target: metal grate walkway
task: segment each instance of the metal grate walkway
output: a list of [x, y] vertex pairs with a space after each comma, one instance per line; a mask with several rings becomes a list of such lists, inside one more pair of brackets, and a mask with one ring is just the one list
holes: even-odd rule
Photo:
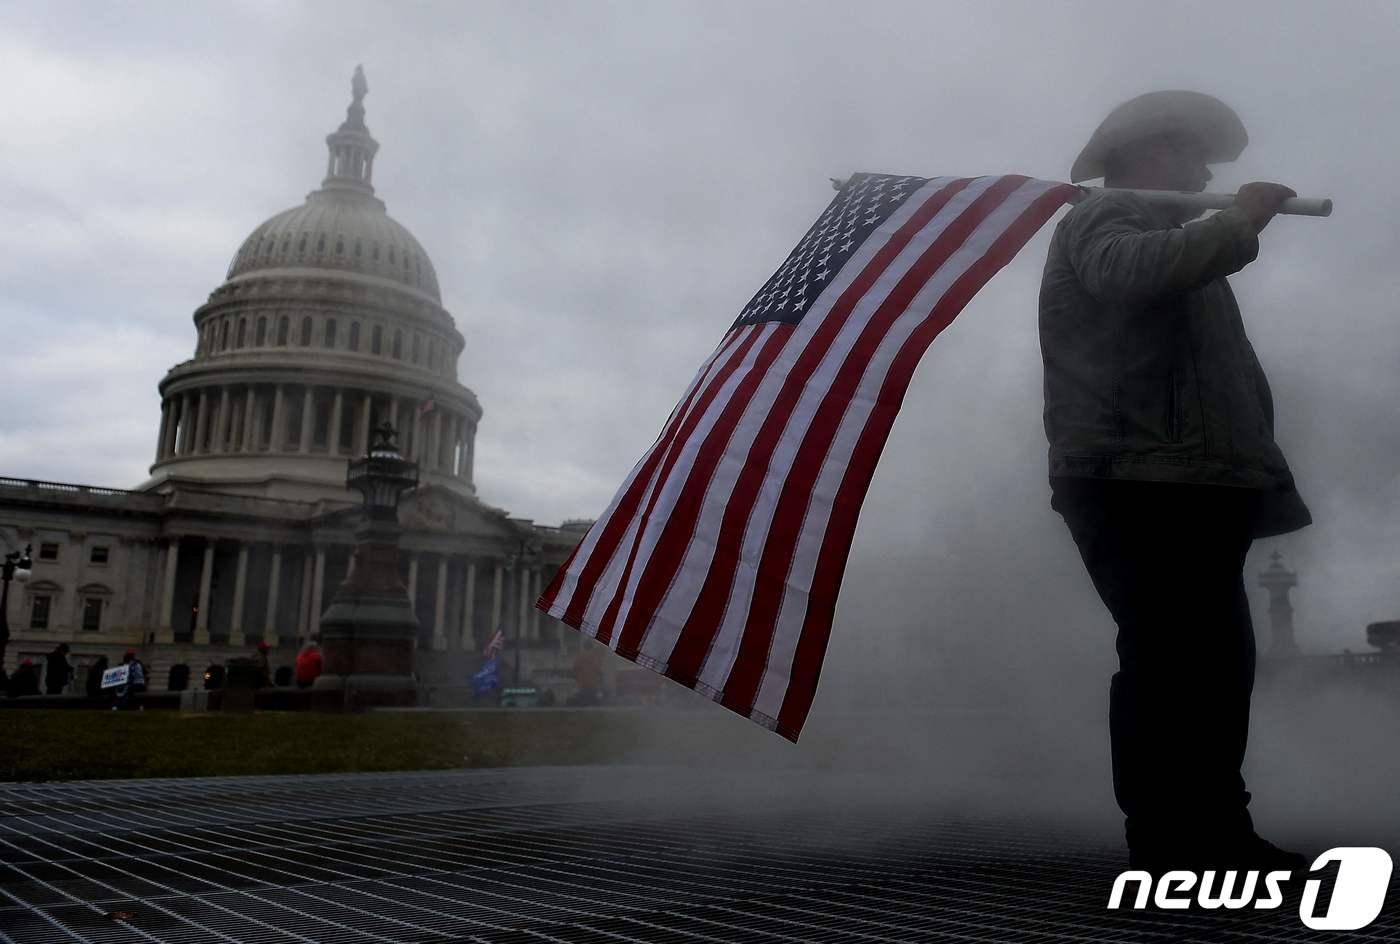
[[[388, 774], [0, 785], [0, 943], [13, 942], [453, 942], [821, 942], [1037, 942], [1308, 941], [1318, 938], [1299, 921], [1296, 891], [1278, 911], [1107, 912], [1105, 906], [1112, 879], [1125, 865], [1121, 848], [1026, 820], [959, 817], [791, 797], [804, 794], [797, 780], [783, 805], [736, 798], [775, 794], [775, 775], [719, 775], [665, 768], [594, 767]], [[1391, 898], [1378, 920], [1364, 931], [1328, 934], [1330, 941], [1400, 941], [1400, 895], [1392, 882]]]

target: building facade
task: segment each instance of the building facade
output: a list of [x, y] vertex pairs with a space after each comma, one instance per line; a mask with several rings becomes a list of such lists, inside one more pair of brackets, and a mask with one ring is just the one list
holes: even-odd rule
[[433, 263], [410, 231], [389, 216], [371, 183], [378, 146], [365, 123], [363, 71], [357, 69], [346, 119], [328, 138], [327, 176], [303, 204], [275, 215], [253, 230], [234, 255], [226, 279], [194, 313], [194, 356], [172, 367], [158, 385], [162, 403], [150, 478], [129, 490], [0, 477], [0, 542], [10, 549], [33, 544], [34, 573], [28, 583], [11, 585], [6, 670], [68, 641], [77, 665], [137, 647], [162, 689], [167, 668], [181, 662], [196, 672], [265, 640], [274, 647], [272, 664], [286, 664], [317, 625], [347, 569], [359, 501], [345, 486], [347, 461], [367, 451], [371, 429], [388, 420], [398, 431], [401, 451], [420, 465], [420, 487], [403, 500], [403, 574], [420, 623], [418, 672], [425, 681], [464, 683], [485, 640], [499, 628], [521, 656], [522, 682], [562, 679], [583, 637], [533, 609], [533, 602], [584, 532], [587, 521], [552, 529], [515, 517], [478, 499], [473, 479], [474, 445], [483, 410], [474, 393], [458, 381], [458, 360], [466, 343], [441, 299]]

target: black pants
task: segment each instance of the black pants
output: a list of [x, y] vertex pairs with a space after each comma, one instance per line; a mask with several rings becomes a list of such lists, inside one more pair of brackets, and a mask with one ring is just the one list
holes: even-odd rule
[[1110, 685], [1110, 729], [1115, 797], [1125, 816], [1126, 839], [1131, 849], [1209, 848], [1254, 833], [1241, 768], [1246, 751], [1255, 666], [1255, 641], [1243, 575], [1257, 493], [1232, 487], [1153, 482], [1052, 478], [1052, 507], [1065, 519], [1096, 589], [1116, 621], [1119, 668]]

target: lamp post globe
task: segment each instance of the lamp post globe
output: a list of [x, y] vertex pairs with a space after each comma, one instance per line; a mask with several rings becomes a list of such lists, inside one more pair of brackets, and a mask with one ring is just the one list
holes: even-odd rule
[[418, 486], [420, 469], [417, 464], [404, 459], [395, 444], [396, 432], [387, 421], [375, 429], [375, 441], [370, 445], [368, 454], [350, 463], [347, 472], [347, 486], [362, 494], [367, 515], [372, 520], [397, 522], [398, 507], [402, 494]]

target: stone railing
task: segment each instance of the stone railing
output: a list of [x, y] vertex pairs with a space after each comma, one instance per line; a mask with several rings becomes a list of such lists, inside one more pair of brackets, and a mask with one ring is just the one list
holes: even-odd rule
[[87, 485], [51, 482], [42, 480], [24, 479], [0, 476], [0, 487], [18, 488], [86, 495], [109, 496], [140, 495], [144, 493], [134, 491]]

